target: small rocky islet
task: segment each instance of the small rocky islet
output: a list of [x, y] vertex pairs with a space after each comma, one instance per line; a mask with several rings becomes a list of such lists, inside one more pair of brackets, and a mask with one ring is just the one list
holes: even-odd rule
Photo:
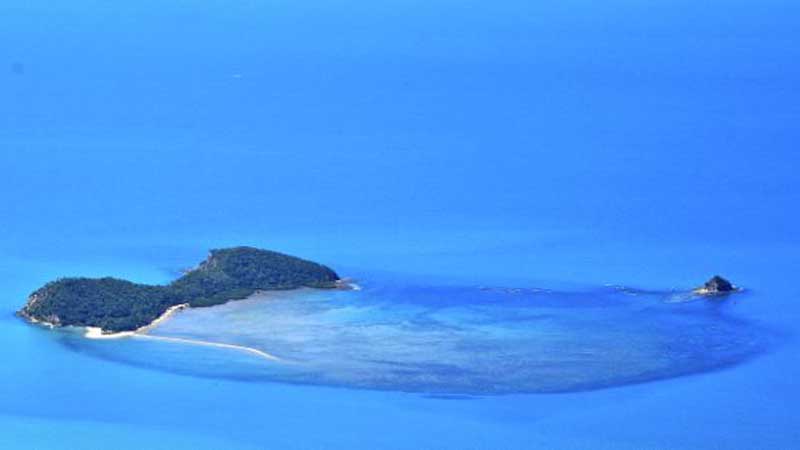
[[191, 307], [206, 307], [246, 298], [258, 291], [297, 289], [304, 287], [328, 289], [341, 287], [339, 275], [327, 266], [280, 253], [251, 247], [236, 247], [213, 250], [205, 261], [168, 285], [147, 285], [114, 278], [64, 278], [48, 283], [30, 295], [26, 304], [17, 314], [33, 322], [58, 327], [64, 326], [97, 327], [106, 332], [134, 331], [151, 323], [172, 307], [185, 304]]
[[716, 274], [701, 286], [693, 290], [693, 293], [704, 296], [716, 296], [725, 295], [739, 291], [739, 288], [735, 286], [728, 280]]

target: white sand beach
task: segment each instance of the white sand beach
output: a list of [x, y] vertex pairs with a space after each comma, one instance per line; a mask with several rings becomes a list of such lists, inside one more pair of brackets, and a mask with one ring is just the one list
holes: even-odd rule
[[151, 323], [140, 328], [136, 330], [136, 333], [145, 333], [150, 330], [156, 327], [160, 324], [169, 319], [172, 315], [189, 307], [189, 303], [185, 303], [170, 307], [160, 316]]
[[99, 327], [86, 327], [84, 337], [91, 339], [115, 339], [129, 337], [145, 333], [162, 323], [177, 312], [189, 307], [188, 303], [173, 306], [169, 308], [159, 317], [149, 324], [139, 328], [135, 331], [129, 331], [113, 333], [107, 333]]
[[273, 355], [258, 349], [239, 345], [174, 337], [154, 336], [147, 333], [152, 330], [167, 320], [175, 314], [190, 307], [188, 303], [173, 306], [169, 308], [159, 317], [149, 324], [139, 328], [135, 331], [129, 331], [114, 333], [107, 333], [99, 327], [87, 327], [84, 336], [90, 339], [111, 339], [128, 338], [133, 337], [177, 343], [229, 349], [250, 353], [259, 357], [272, 361], [282, 361], [279, 357]]
[[113, 333], [107, 333], [99, 327], [85, 327], [85, 332], [84, 337], [91, 339], [115, 339], [129, 337], [133, 336], [137, 333], [132, 331]]
[[272, 361], [282, 361], [282, 359], [276, 356], [255, 348], [238, 345], [191, 339], [173, 337], [157, 336], [146, 334], [140, 334], [136, 333], [134, 337], [169, 342], [185, 344], [197, 345], [229, 349], [241, 351], [253, 354], [262, 358]]

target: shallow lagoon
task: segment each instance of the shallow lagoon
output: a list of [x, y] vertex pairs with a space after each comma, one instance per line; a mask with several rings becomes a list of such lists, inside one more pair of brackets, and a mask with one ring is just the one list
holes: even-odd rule
[[710, 371], [739, 364], [768, 350], [778, 337], [773, 331], [737, 316], [729, 305], [749, 296], [745, 293], [713, 298], [694, 297], [689, 292], [647, 291], [618, 287], [606, 287], [573, 292], [544, 289], [396, 285], [370, 279], [364, 289], [349, 291], [306, 290], [268, 293], [214, 307], [184, 310], [149, 333], [154, 336], [237, 345], [260, 350], [281, 359], [276, 361], [231, 348], [185, 348], [192, 343], [145, 340], [141, 338], [97, 342], [74, 336], [63, 339], [68, 348], [115, 361], [179, 373], [257, 382], [284, 382], [364, 389], [378, 389], [441, 395], [476, 395], [565, 392], [598, 389]]

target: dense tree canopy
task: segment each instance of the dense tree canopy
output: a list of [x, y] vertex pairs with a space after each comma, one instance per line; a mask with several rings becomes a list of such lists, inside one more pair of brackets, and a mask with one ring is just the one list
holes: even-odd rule
[[33, 293], [20, 314], [29, 318], [58, 325], [95, 326], [107, 331], [123, 331], [134, 330], [150, 323], [166, 311], [170, 306], [187, 303], [194, 307], [210, 306], [246, 297], [259, 290], [279, 290], [303, 287], [328, 288], [335, 287], [339, 276], [328, 267], [280, 253], [247, 247], [237, 247], [228, 249], [212, 250], [208, 258], [196, 268], [170, 284], [165, 286], [144, 285], [112, 278], [91, 279], [87, 278], [66, 278], [51, 282]]

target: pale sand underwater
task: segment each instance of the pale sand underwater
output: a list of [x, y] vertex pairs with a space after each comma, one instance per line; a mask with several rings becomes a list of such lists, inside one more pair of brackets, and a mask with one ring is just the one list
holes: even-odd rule
[[134, 331], [111, 333], [105, 333], [100, 327], [86, 327], [86, 331], [84, 337], [91, 339], [115, 339], [130, 338], [147, 339], [167, 342], [212, 347], [235, 350], [250, 353], [262, 358], [274, 361], [281, 361], [280, 358], [258, 349], [234, 344], [230, 344], [193, 339], [159, 336], [155, 336], [148, 333], [171, 318], [175, 314], [188, 308], [189, 304], [181, 304], [170, 307], [159, 317], [151, 323]]
[[[281, 365], [254, 365], [222, 353], [207, 355], [209, 367], [193, 366], [195, 374], [268, 381], [449, 394], [492, 394], [592, 390], [717, 370], [741, 363], [766, 351], [773, 336], [769, 330], [725, 312], [722, 304], [693, 295], [691, 301], [674, 302], [675, 296], [686, 294], [608, 287], [576, 292], [517, 288], [481, 288], [386, 286], [371, 286], [362, 290], [322, 291], [310, 289], [256, 294], [248, 298], [206, 308], [181, 308], [159, 318], [158, 323], [139, 332], [114, 336], [236, 351]], [[177, 372], [187, 371], [166, 349], [136, 363]], [[126, 361], [132, 355], [120, 350], [113, 358]]]

